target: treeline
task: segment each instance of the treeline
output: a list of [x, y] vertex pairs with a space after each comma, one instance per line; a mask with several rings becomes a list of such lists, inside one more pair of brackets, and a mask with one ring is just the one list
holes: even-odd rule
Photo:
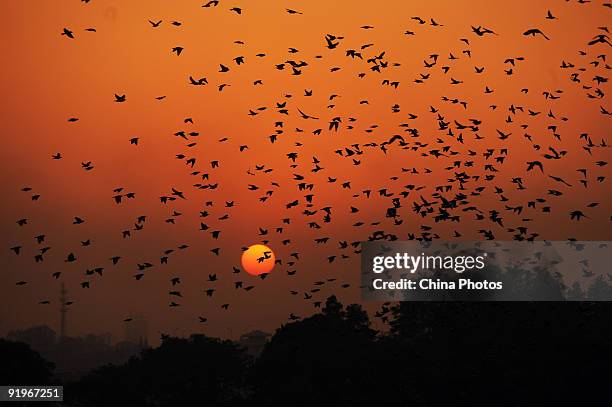
[[[583, 404], [608, 405], [612, 387], [610, 359], [612, 305], [605, 302], [594, 303], [578, 302], [518, 303], [403, 302], [376, 312], [388, 322], [389, 330], [382, 333], [373, 329], [368, 315], [358, 304], [344, 306], [332, 295], [318, 314], [280, 326], [257, 358], [253, 359], [234, 342], [199, 335], [183, 338], [164, 336], [159, 347], [146, 350], [123, 364], [100, 367], [78, 381], [65, 385], [66, 406], [181, 406], [186, 405], [223, 406], [252, 404], [261, 405], [370, 405], [374, 406], [485, 405]], [[0, 354], [3, 358], [0, 377], [2, 383], [40, 384], [51, 379], [51, 366], [23, 345], [0, 340]]]

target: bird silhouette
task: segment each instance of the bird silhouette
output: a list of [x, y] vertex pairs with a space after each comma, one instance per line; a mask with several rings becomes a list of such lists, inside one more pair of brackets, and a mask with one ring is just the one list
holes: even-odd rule
[[[144, 5], [139, 16], [124, 16], [134, 24], [134, 43], [115, 40], [120, 26], [75, 27], [50, 35], [66, 47], [52, 65], [71, 73], [52, 79], [63, 87], [49, 116], [38, 108], [13, 118], [28, 117], [24, 130], [39, 121], [49, 127], [49, 140], [13, 129], [17, 146], [36, 141], [36, 149], [6, 159], [30, 185], [7, 193], [15, 207], [6, 213], [14, 230], [5, 253], [14, 264], [25, 264], [47, 272], [41, 277], [9, 273], [8, 285], [19, 292], [53, 290], [61, 281], [88, 290], [78, 294], [100, 297], [109, 284], [126, 284], [116, 292], [136, 302], [135, 288], [163, 295], [159, 307], [179, 319], [201, 300], [211, 303], [205, 317], [191, 314], [191, 322], [219, 324], [217, 312], [240, 315], [247, 301], [278, 300], [293, 323], [324, 303], [327, 294], [354, 295], [359, 288], [358, 277], [343, 272], [358, 266], [362, 241], [433, 240], [533, 240], [559, 236], [570, 226], [584, 238], [610, 221], [605, 195], [609, 174], [606, 120], [611, 113], [607, 100], [609, 31], [578, 14], [579, 1], [565, 4], [571, 13], [532, 8], [520, 10], [537, 28], [515, 30], [494, 17], [471, 22], [442, 12], [408, 16], [401, 24], [380, 17], [404, 9], [368, 8], [368, 21], [340, 15], [321, 16], [313, 5], [303, 3], [303, 10], [281, 7], [269, 15], [292, 28], [260, 41], [243, 30], [270, 26], [260, 13], [214, 0], [173, 12], [171, 3], [160, 19], [143, 21], [142, 13], [160, 13]], [[238, 247], [255, 242], [270, 245], [254, 259], [257, 264], [274, 263], [274, 270], [252, 277], [236, 266]], [[78, 80], [83, 60], [93, 53], [108, 40], [108, 64], [87, 88]], [[198, 12], [210, 20], [212, 36], [202, 43]], [[580, 49], [553, 34], [566, 31], [579, 40]], [[31, 304], [49, 304], [50, 293], [37, 293]], [[523, 43], [524, 37], [542, 37], [548, 42]], [[389, 318], [389, 308], [378, 317]]]
[[535, 29], [530, 29], [524, 32], [523, 35], [526, 36], [531, 36], [535, 37], [536, 35], [540, 35], [546, 39], [546, 40], [550, 40], [550, 38], [545, 35], [540, 29], [534, 28]]

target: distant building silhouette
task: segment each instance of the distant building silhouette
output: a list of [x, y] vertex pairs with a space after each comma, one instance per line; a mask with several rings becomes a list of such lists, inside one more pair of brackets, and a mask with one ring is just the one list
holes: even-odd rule
[[140, 349], [148, 348], [148, 321], [142, 316], [136, 316], [130, 321], [126, 323], [125, 330], [125, 341], [131, 343], [139, 345]]
[[271, 334], [259, 330], [256, 330], [243, 334], [239, 339], [238, 343], [248, 351], [246, 352], [253, 356], [258, 356], [262, 351], [267, 341]]

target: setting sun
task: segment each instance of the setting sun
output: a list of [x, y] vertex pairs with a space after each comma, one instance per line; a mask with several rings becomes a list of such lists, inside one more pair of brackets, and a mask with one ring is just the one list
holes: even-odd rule
[[243, 269], [248, 273], [252, 275], [258, 275], [271, 272], [275, 264], [275, 255], [269, 247], [261, 244], [251, 245], [243, 254], [241, 261]]

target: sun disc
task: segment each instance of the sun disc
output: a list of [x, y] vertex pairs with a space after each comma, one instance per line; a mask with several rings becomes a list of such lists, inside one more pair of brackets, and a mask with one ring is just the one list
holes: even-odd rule
[[260, 244], [254, 244], [249, 247], [242, 255], [241, 261], [243, 269], [248, 273], [252, 275], [258, 275], [271, 272], [275, 264], [275, 256], [272, 250], [267, 246]]

